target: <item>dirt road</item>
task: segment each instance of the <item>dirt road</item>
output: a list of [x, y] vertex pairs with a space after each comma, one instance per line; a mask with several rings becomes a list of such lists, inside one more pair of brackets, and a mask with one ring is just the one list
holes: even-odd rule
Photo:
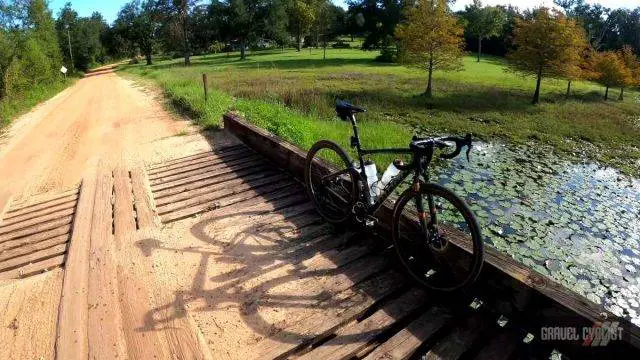
[[44, 103], [14, 122], [9, 141], [0, 147], [0, 190], [14, 194], [14, 199], [35, 194], [68, 188], [78, 183], [84, 171], [90, 169], [99, 158], [109, 163], [147, 160], [149, 145], [156, 140], [175, 135], [189, 125], [184, 121], [177, 121], [155, 100], [132, 82], [117, 75], [110, 69], [104, 69], [89, 75], [54, 98]]

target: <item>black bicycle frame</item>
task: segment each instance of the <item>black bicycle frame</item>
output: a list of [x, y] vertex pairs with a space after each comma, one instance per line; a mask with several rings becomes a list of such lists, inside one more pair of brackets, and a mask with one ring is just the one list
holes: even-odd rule
[[[401, 170], [399, 174], [390, 181], [373, 204], [371, 204], [371, 195], [369, 191], [364, 191], [365, 205], [368, 213], [372, 214], [378, 211], [378, 210], [393, 191], [400, 184], [413, 172], [414, 176], [413, 184], [418, 182], [421, 174], [425, 177], [425, 181], [428, 181], [427, 175], [423, 174], [423, 165], [426, 167], [431, 161], [433, 150], [428, 151], [424, 154], [411, 149], [403, 148], [362, 149], [357, 124], [353, 113], [350, 117], [354, 135], [351, 139], [351, 145], [356, 148], [360, 165], [360, 171], [355, 170], [359, 175], [362, 182], [366, 184], [365, 162], [362, 156], [377, 154], [410, 154], [413, 156], [412, 163], [406, 166], [406, 170]], [[427, 158], [423, 164], [422, 158]], [[355, 168], [352, 163], [352, 168]]]

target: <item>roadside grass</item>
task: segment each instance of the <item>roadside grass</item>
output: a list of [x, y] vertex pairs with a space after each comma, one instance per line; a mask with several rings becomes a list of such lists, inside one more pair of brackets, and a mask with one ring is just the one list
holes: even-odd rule
[[74, 78], [68, 78], [65, 80], [59, 81], [49, 84], [34, 86], [25, 93], [20, 96], [12, 98], [5, 98], [0, 101], [0, 132], [11, 123], [13, 119], [26, 112], [41, 102], [46, 100], [54, 96], [74, 83], [78, 79]]
[[[236, 53], [192, 57], [192, 67], [184, 68], [180, 59], [160, 61], [151, 66], [135, 65], [122, 67], [126, 73], [153, 79], [162, 87], [173, 104], [182, 109], [207, 129], [218, 127], [222, 113], [232, 108], [244, 113], [249, 120], [305, 148], [320, 138], [329, 138], [346, 146], [350, 132], [350, 127], [335, 120], [333, 106], [336, 98], [347, 99], [366, 108], [368, 112], [359, 117], [363, 140], [369, 147], [406, 146], [412, 131], [430, 135], [472, 133], [487, 141], [501, 139], [517, 143], [533, 141], [550, 145], [564, 153], [584, 153], [591, 159], [612, 165], [630, 174], [640, 174], [640, 128], [636, 125], [640, 114], [640, 93], [628, 90], [624, 101], [602, 100], [603, 88], [590, 82], [575, 82], [572, 86], [572, 97], [565, 98], [566, 81], [543, 79], [540, 105], [530, 105], [535, 80], [506, 71], [504, 58], [486, 57], [478, 64], [473, 57], [466, 57], [464, 71], [434, 74], [435, 97], [431, 100], [421, 96], [425, 86], [425, 73], [419, 69], [371, 61], [378, 53], [351, 49], [327, 49], [327, 59], [323, 60], [323, 49], [304, 49], [300, 52], [275, 50], [252, 52], [247, 60], [239, 61]], [[201, 73], [207, 73], [209, 80], [209, 101], [204, 103]], [[612, 89], [613, 97], [617, 98], [617, 89]]]

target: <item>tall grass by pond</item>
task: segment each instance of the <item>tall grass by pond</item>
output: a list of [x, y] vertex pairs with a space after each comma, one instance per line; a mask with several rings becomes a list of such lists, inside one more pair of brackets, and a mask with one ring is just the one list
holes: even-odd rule
[[[640, 173], [640, 129], [634, 122], [640, 112], [640, 93], [628, 91], [625, 101], [602, 101], [603, 88], [587, 81], [572, 84], [573, 95], [566, 99], [566, 81], [544, 79], [542, 86], [541, 104], [536, 106], [529, 104], [535, 81], [506, 71], [502, 58], [488, 58], [477, 64], [473, 57], [466, 58], [464, 72], [436, 73], [434, 99], [427, 99], [419, 95], [424, 91], [425, 75], [421, 70], [392, 64], [383, 64], [372, 61], [376, 53], [348, 49], [340, 50], [330, 49], [324, 61], [321, 50], [303, 51], [266, 51], [250, 54], [248, 60], [238, 61], [236, 54], [223, 54], [194, 57], [190, 68], [183, 67], [179, 59], [158, 62], [151, 66], [138, 65], [125, 67], [126, 72], [155, 80], [163, 87], [173, 101], [189, 111], [194, 118], [206, 127], [218, 127], [223, 112], [234, 108], [246, 113], [251, 121], [263, 121], [259, 117], [269, 117], [270, 130], [305, 147], [313, 141], [304, 138], [322, 139], [327, 133], [342, 137], [349, 129], [333, 129], [333, 104], [336, 97], [348, 99], [370, 111], [360, 117], [363, 130], [381, 126], [407, 135], [417, 129], [423, 133], [434, 134], [471, 132], [487, 140], [502, 138], [512, 142], [539, 141], [568, 153], [584, 152], [589, 158], [613, 165], [631, 174]], [[204, 104], [201, 73], [207, 73], [212, 94], [210, 104]], [[375, 135], [379, 131], [372, 131], [366, 142], [377, 148], [394, 140]], [[396, 145], [406, 145], [406, 137], [398, 136]]]

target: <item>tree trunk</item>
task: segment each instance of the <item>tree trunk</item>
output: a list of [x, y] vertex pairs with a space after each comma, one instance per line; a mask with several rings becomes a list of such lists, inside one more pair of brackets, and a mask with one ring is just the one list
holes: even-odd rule
[[240, 59], [242, 60], [246, 59], [245, 48], [245, 40], [243, 37], [240, 42]]
[[608, 96], [609, 88], [607, 85], [606, 88], [605, 93], [604, 100], [608, 100]]
[[299, 53], [301, 51], [302, 41], [302, 36], [300, 32], [299, 31], [296, 35], [296, 48]]
[[479, 36], [478, 39], [478, 49], [477, 58], [477, 62], [480, 62], [481, 53], [482, 45], [482, 37]]
[[324, 45], [323, 48], [323, 60], [326, 60], [326, 54], [327, 44], [326, 42], [322, 45]]
[[568, 80], [567, 90], [566, 93], [566, 97], [569, 97], [570, 96], [571, 88], [572, 81], [570, 80]]
[[622, 87], [621, 86], [620, 91], [618, 99], [619, 101], [623, 101], [624, 99], [624, 87]]
[[532, 104], [536, 105], [539, 101], [540, 91], [542, 75], [542, 69], [540, 66], [537, 76], [536, 87], [533, 98], [532, 103]]
[[433, 64], [433, 60], [432, 55], [429, 60], [428, 71], [428, 82], [426, 90], [424, 94], [427, 98], [431, 98], [432, 96], [432, 82]]
[[352, 32], [351, 37], [351, 42], [354, 42], [354, 35]]
[[152, 65], [152, 56], [151, 52], [147, 52], [145, 53], [146, 61], [146, 65]]
[[184, 47], [183, 51], [184, 53], [184, 65], [186, 66], [190, 66], [190, 57], [189, 48], [188, 37], [187, 24], [187, 20], [186, 13], [183, 17], [183, 37]]

